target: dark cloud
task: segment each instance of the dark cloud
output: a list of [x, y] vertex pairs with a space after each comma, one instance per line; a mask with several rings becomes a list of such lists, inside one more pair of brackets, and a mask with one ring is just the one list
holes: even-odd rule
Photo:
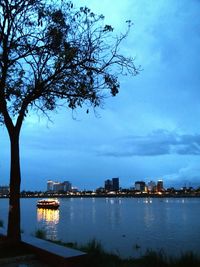
[[151, 134], [144, 136], [129, 136], [124, 138], [120, 140], [113, 146], [105, 146], [101, 148], [98, 152], [99, 155], [118, 157], [145, 156], [154, 156], [174, 154], [185, 155], [200, 155], [200, 135], [192, 134], [194, 135], [183, 135], [171, 132], [164, 130], [159, 130], [151, 133]]

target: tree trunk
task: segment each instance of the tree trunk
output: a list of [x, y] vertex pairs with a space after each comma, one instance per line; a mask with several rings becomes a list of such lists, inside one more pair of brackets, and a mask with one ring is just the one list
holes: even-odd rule
[[10, 170], [10, 190], [9, 207], [8, 222], [7, 235], [9, 239], [13, 242], [18, 242], [21, 240], [20, 225], [20, 188], [21, 180], [20, 163], [19, 142], [19, 131], [15, 128], [14, 127], [12, 133], [9, 133], [10, 139], [10, 144], [11, 160], [10, 165], [11, 163]]

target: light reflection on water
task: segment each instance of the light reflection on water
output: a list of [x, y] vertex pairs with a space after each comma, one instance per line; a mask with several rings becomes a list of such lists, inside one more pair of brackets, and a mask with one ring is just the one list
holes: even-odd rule
[[59, 210], [57, 209], [58, 210], [49, 209], [37, 208], [37, 218], [38, 224], [40, 228], [44, 229], [46, 236], [47, 239], [56, 240], [58, 239], [57, 233], [57, 229], [60, 217], [59, 214]]

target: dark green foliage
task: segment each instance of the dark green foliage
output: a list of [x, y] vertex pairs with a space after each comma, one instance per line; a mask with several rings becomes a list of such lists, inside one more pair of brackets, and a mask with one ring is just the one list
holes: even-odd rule
[[[195, 254], [191, 252], [182, 254], [182, 255], [175, 257], [171, 257], [167, 256], [165, 252], [162, 249], [158, 252], [150, 250], [148, 250], [145, 254], [145, 255], [138, 259], [133, 260], [137, 267], [199, 267], [200, 265], [200, 257]], [[131, 265], [131, 266], [135, 266], [135, 265]]]
[[[127, 58], [118, 53], [120, 44], [127, 35], [128, 31], [118, 37], [112, 36], [114, 30], [112, 26], [108, 25], [103, 25], [104, 16], [94, 14], [88, 7], [82, 7], [76, 10], [71, 2], [61, 1], [47, 1], [39, 0], [31, 1], [25, 0], [19, 1], [13, 6], [14, 0], [2, 0], [0, 3], [0, 25], [1, 29], [0, 40], [0, 93], [0, 103], [5, 100], [8, 106], [8, 111], [11, 117], [20, 115], [24, 118], [29, 108], [40, 110], [44, 112], [55, 109], [58, 104], [58, 99], [62, 99], [64, 104], [66, 104], [73, 109], [86, 103], [90, 103], [94, 107], [100, 105], [108, 91], [113, 97], [118, 93], [119, 87], [118, 75], [123, 74], [130, 73], [134, 75], [139, 71], [135, 66], [132, 58]], [[5, 118], [5, 110], [0, 106], [0, 113]], [[129, 20], [127, 23], [129, 29], [131, 24]]]
[[150, 250], [149, 250], [144, 254], [146, 255], [142, 256], [140, 260], [137, 261], [142, 265], [144, 264], [144, 263], [148, 265], [146, 266], [152, 267], [150, 266], [159, 267], [168, 267], [168, 259], [164, 252], [164, 251], [161, 250], [158, 252]]
[[200, 265], [200, 257], [199, 257], [195, 254], [193, 252], [190, 252], [183, 254], [181, 257], [174, 260], [172, 260], [172, 266], [175, 267], [185, 267], [189, 266], [194, 267], [199, 267]]

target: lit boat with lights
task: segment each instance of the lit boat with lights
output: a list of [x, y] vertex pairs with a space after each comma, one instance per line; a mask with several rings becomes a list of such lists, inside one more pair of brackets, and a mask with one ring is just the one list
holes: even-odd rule
[[59, 201], [56, 199], [41, 199], [43, 200], [38, 200], [37, 205], [38, 208], [55, 209], [58, 209], [60, 205]]

